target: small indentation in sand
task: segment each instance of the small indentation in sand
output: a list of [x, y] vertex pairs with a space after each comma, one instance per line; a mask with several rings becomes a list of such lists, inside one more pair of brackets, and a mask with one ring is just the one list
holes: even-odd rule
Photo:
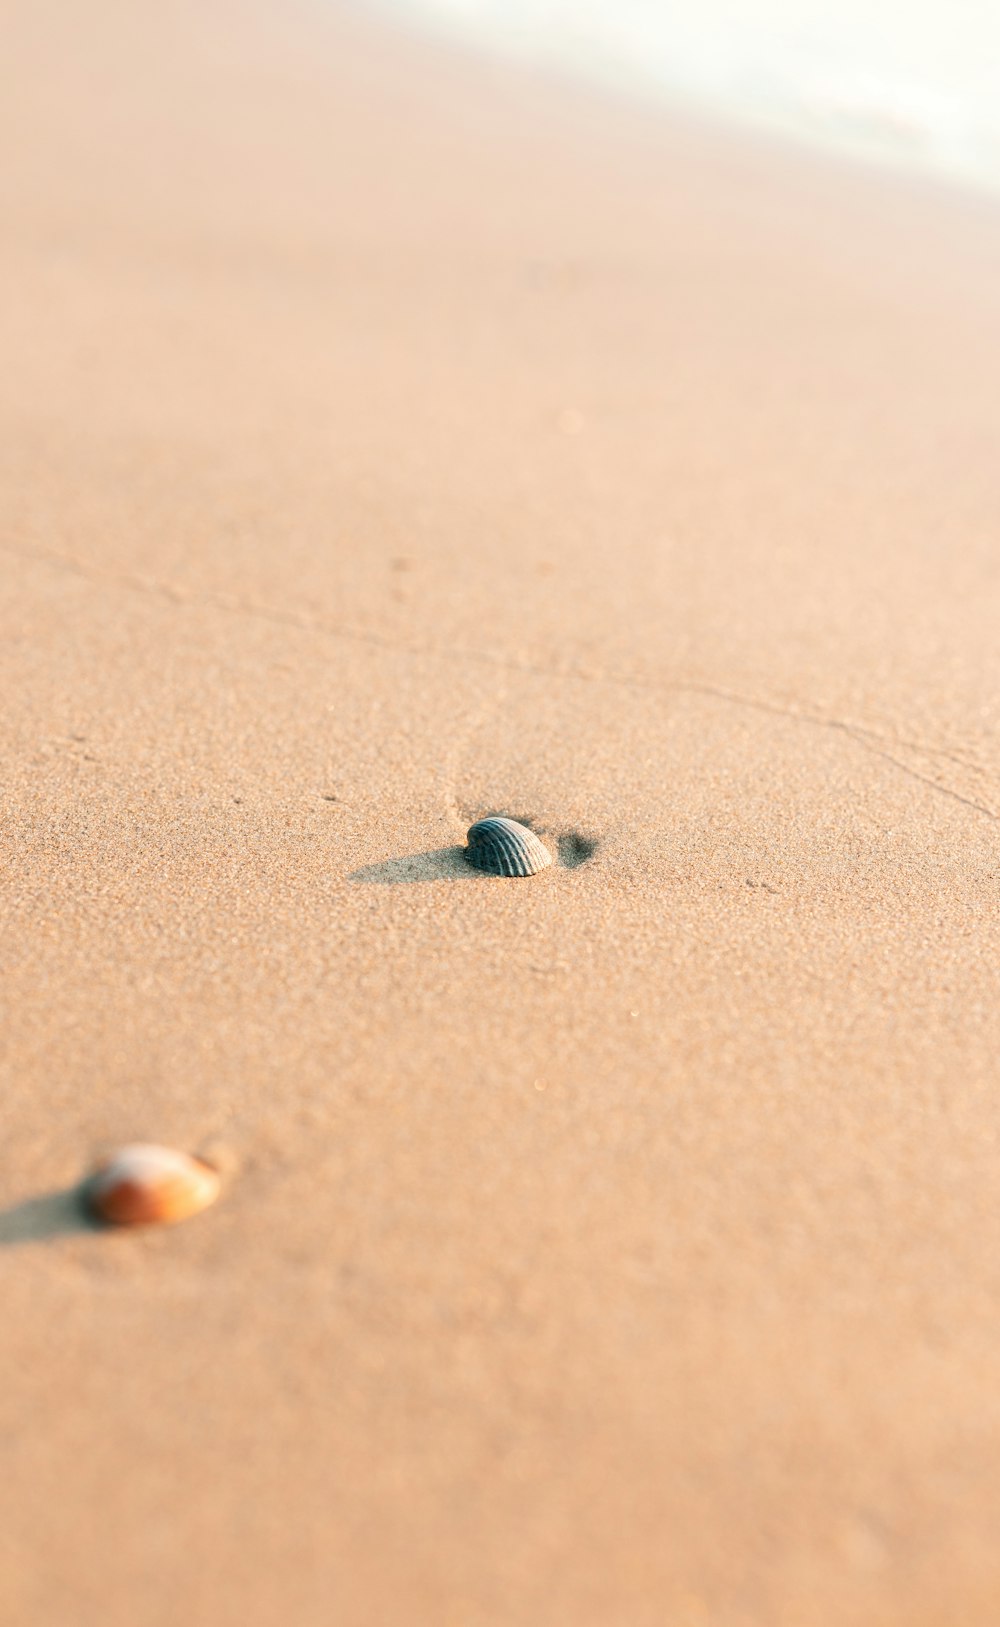
[[213, 1136], [199, 1144], [194, 1155], [216, 1172], [219, 1176], [230, 1179], [238, 1172], [241, 1162], [240, 1155], [232, 1144], [219, 1137]]
[[565, 868], [576, 868], [586, 863], [593, 855], [597, 848], [597, 842], [576, 832], [571, 831], [561, 834], [557, 839], [558, 862]]

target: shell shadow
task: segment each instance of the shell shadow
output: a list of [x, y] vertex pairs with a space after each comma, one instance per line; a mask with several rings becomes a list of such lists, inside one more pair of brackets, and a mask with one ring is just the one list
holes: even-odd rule
[[565, 868], [576, 868], [584, 864], [593, 857], [599, 845], [597, 841], [583, 836], [577, 832], [571, 831], [559, 836], [557, 844], [559, 863]]
[[350, 873], [348, 879], [354, 883], [387, 886], [443, 880], [475, 880], [478, 873], [466, 862], [464, 846], [451, 846], [395, 858], [362, 867]]
[[0, 1248], [45, 1241], [62, 1236], [91, 1232], [100, 1229], [98, 1224], [88, 1213], [84, 1205], [80, 1185], [27, 1199], [0, 1212]]

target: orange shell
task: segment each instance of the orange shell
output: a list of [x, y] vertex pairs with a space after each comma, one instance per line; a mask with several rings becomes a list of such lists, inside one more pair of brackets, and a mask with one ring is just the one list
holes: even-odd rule
[[90, 1207], [99, 1218], [115, 1225], [170, 1224], [191, 1216], [213, 1203], [218, 1195], [220, 1183], [218, 1174], [202, 1161], [172, 1149], [151, 1144], [133, 1144], [120, 1149], [100, 1165], [88, 1184], [87, 1194]]

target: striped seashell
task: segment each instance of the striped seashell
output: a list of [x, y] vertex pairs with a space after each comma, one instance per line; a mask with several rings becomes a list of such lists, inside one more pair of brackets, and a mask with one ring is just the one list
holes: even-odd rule
[[101, 1219], [115, 1225], [170, 1224], [195, 1214], [215, 1201], [219, 1193], [220, 1181], [217, 1172], [201, 1160], [169, 1148], [151, 1144], [131, 1144], [120, 1149], [99, 1165], [87, 1184], [86, 1195], [89, 1208]]
[[473, 866], [490, 874], [523, 877], [534, 875], [552, 863], [551, 855], [539, 838], [528, 828], [508, 818], [496, 816], [477, 821], [468, 831], [466, 857]]

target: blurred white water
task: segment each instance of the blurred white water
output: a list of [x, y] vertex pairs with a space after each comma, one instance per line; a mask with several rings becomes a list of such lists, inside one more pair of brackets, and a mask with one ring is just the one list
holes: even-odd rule
[[372, 0], [379, 5], [532, 62], [569, 69], [619, 85], [661, 93], [740, 120], [866, 156], [1000, 189], [1000, 0]]

